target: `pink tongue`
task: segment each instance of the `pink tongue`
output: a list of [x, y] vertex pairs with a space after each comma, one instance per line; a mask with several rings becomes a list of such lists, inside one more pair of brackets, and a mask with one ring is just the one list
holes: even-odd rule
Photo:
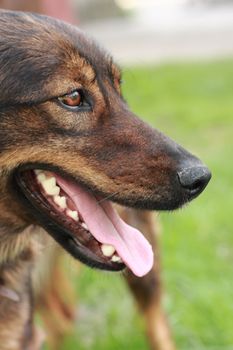
[[147, 240], [144, 237], [141, 232], [126, 224], [118, 215], [112, 206], [110, 202], [106, 201], [98, 202], [95, 197], [75, 184], [66, 182], [64, 179], [55, 175], [58, 183], [60, 186], [72, 199], [83, 218], [93, 236], [100, 242], [104, 244], [110, 244], [114, 246], [118, 254], [124, 262], [136, 276], [141, 277], [148, 273], [151, 269], [153, 265], [153, 254], [151, 246]]

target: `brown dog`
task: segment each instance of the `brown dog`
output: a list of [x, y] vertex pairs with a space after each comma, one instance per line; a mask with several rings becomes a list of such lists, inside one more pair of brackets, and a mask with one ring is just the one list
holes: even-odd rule
[[[128, 108], [121, 94], [121, 74], [111, 57], [74, 26], [43, 16], [18, 12], [0, 11], [0, 80], [1, 84], [0, 107], [0, 223], [1, 227], [0, 236], [1, 264], [0, 341], [2, 350], [37, 349], [40, 342], [34, 331], [32, 303], [33, 298], [32, 287], [33, 266], [36, 262], [41, 227], [48, 233], [67, 251], [82, 262], [92, 267], [114, 271], [121, 271], [127, 266], [131, 272], [127, 276], [129, 284], [147, 318], [149, 333], [153, 349], [172, 349], [163, 315], [159, 305], [159, 284], [151, 246], [139, 230], [143, 231], [153, 245], [153, 234], [150, 223], [150, 214], [136, 209], [170, 210], [180, 207], [201, 193], [210, 179], [210, 172], [199, 160], [174, 142], [136, 117]], [[117, 214], [109, 200], [135, 209], [124, 213], [125, 219], [139, 229], [126, 224]], [[154, 326], [159, 328], [156, 336]]]

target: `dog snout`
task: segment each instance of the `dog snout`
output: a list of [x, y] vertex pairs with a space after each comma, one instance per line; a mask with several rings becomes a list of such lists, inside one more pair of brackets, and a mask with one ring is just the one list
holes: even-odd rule
[[177, 173], [180, 185], [184, 188], [190, 197], [190, 199], [197, 196], [204, 190], [211, 178], [211, 173], [207, 167], [203, 165], [198, 165], [196, 166], [191, 166], [185, 167]]

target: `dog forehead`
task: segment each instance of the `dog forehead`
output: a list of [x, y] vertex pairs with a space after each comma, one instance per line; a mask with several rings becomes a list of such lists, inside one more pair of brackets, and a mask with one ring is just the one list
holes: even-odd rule
[[[44, 86], [60, 73], [63, 75], [63, 79], [70, 79], [75, 78], [75, 74], [84, 74], [86, 79], [93, 80], [97, 71], [99, 75], [114, 74], [112, 59], [104, 50], [99, 48], [94, 41], [86, 36], [78, 28], [58, 20], [45, 16], [19, 12], [0, 10], [0, 83], [3, 92], [0, 97], [0, 104], [22, 103], [37, 100], [39, 92], [41, 100]], [[46, 90], [45, 98], [49, 96]]]

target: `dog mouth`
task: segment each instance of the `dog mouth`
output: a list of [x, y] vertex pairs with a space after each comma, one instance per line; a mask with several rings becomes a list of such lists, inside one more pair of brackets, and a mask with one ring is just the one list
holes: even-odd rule
[[59, 243], [70, 253], [76, 258], [89, 266], [99, 268], [104, 270], [117, 271], [123, 270], [127, 266], [136, 276], [140, 277], [149, 272], [153, 264], [153, 257], [152, 248], [141, 232], [125, 223], [119, 216], [110, 202], [92, 193], [73, 181], [69, 180], [55, 172], [39, 169], [32, 169], [17, 172], [16, 178], [19, 188], [31, 210], [33, 215], [46, 230]]

